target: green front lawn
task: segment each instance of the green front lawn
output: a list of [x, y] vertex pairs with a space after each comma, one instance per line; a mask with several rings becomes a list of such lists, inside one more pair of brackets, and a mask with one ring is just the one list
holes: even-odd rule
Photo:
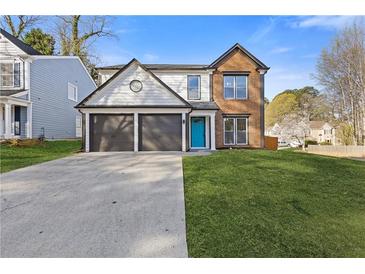
[[71, 141], [46, 141], [42, 144], [34, 145], [30, 147], [12, 147], [8, 145], [2, 144], [0, 146], [0, 171], [1, 173], [28, 166], [43, 162], [52, 160], [70, 155], [80, 150], [81, 146], [81, 141], [77, 140], [73, 140]]
[[184, 172], [187, 227], [188, 252], [190, 257], [365, 257], [365, 162], [320, 156], [291, 151], [234, 150], [232, 151], [221, 151], [205, 157], [187, 157], [183, 158]]

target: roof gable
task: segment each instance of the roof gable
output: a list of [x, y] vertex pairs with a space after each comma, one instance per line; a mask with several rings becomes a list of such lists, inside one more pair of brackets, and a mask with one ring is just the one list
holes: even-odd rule
[[0, 28], [0, 34], [4, 37], [15, 46], [25, 53], [25, 54], [32, 55], [42, 55], [42, 54], [30, 46], [26, 44], [22, 41], [4, 30], [5, 29]]
[[322, 129], [324, 128], [329, 129], [333, 127], [327, 122], [323, 121], [310, 121], [310, 128], [313, 129]]
[[219, 63], [220, 63], [233, 52], [236, 50], [238, 50], [242, 52], [246, 55], [257, 65], [259, 69], [263, 69], [268, 70], [269, 68], [262, 62], [247, 50], [238, 43], [237, 43], [225, 52], [212, 63], [212, 64], [208, 67], [213, 68], [217, 67]]
[[[115, 74], [107, 81], [79, 103], [76, 107], [80, 108], [85, 107], [144, 107], [158, 106], [167, 107], [191, 107], [191, 105], [176, 93], [155, 75], [141, 64], [138, 60], [133, 59]], [[142, 90], [138, 92], [134, 92], [130, 90], [130, 82], [133, 80], [137, 80], [141, 81], [143, 86]]]

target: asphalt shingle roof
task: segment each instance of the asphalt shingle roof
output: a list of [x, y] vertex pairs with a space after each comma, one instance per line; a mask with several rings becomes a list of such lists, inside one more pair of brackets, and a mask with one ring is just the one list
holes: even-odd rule
[[42, 54], [30, 46], [19, 39], [12, 35], [6, 31], [4, 29], [0, 28], [0, 33], [11, 42], [27, 54], [30, 55], [42, 55]]

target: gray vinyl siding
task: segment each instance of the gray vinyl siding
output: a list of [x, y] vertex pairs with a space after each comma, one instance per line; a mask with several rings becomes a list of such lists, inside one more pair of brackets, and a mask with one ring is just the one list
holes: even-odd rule
[[27, 108], [25, 107], [20, 107], [20, 137], [22, 138], [26, 138], [26, 133], [27, 113]]
[[[46, 138], [51, 139], [76, 138], [76, 116], [81, 114], [73, 107], [96, 88], [94, 84], [78, 59], [66, 59], [58, 58], [56, 59], [37, 59], [32, 62], [30, 70], [31, 71], [30, 84], [30, 97], [33, 105], [32, 112], [32, 130], [33, 138], [39, 137], [43, 131], [42, 128], [44, 128], [44, 133]], [[72, 83], [78, 87], [78, 102], [68, 99], [68, 83]]]

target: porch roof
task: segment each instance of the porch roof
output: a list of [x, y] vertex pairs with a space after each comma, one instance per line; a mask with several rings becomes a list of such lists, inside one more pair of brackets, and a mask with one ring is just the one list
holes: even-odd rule
[[195, 102], [189, 101], [190, 105], [192, 105], [192, 108], [198, 110], [218, 110], [219, 108], [216, 103], [212, 101], [202, 102]]
[[7, 103], [15, 105], [26, 106], [32, 105], [31, 104], [31, 102], [25, 99], [18, 98], [10, 96], [0, 96], [0, 103]]

